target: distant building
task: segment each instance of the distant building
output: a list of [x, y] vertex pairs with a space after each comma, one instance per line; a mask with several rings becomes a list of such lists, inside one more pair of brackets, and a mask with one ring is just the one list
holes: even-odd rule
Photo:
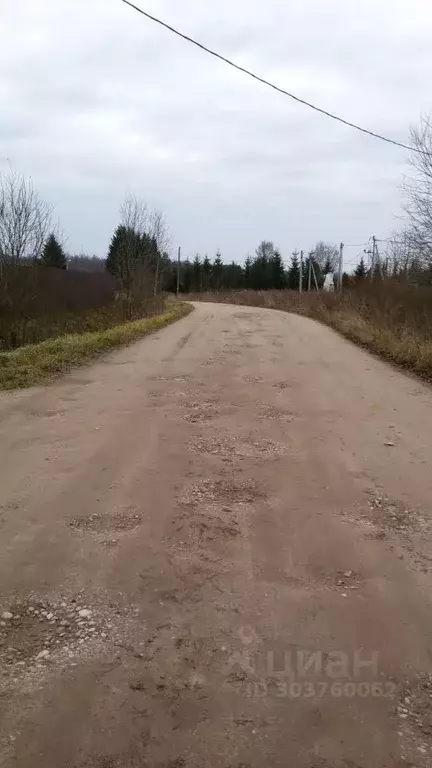
[[334, 281], [334, 277], [333, 273], [330, 273], [326, 274], [324, 279], [323, 290], [327, 292], [334, 292], [335, 288]]

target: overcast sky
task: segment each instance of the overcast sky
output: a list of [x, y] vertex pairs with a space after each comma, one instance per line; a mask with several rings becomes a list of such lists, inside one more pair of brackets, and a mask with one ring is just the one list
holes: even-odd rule
[[[123, 192], [131, 190], [165, 212], [171, 230], [173, 248], [181, 244], [185, 254], [222, 252], [224, 260], [242, 260], [263, 239], [273, 239], [287, 259], [294, 248], [310, 249], [317, 239], [360, 244], [372, 234], [385, 238], [398, 224], [401, 178], [406, 169], [407, 153], [344, 127], [264, 87], [168, 33], [116, 0], [1, 0], [0, 91], [0, 170], [7, 170], [7, 158], [17, 170], [31, 176], [42, 195], [54, 204], [71, 253], [81, 251], [104, 256], [117, 219]], [[432, 3], [428, 0], [225, 0], [214, 3], [192, 0], [136, 0], [137, 4], [282, 87], [366, 127], [406, 143], [410, 125], [432, 108]], [[349, 250], [348, 258], [355, 260], [358, 251]]]

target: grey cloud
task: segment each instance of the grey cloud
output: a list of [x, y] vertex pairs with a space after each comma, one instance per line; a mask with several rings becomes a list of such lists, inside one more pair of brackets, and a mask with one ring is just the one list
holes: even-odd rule
[[[399, 182], [405, 169], [406, 153], [357, 134], [269, 90], [183, 43], [125, 7], [119, 0], [77, 0], [72, 4], [54, 4], [49, 0], [20, 0], [20, 11], [11, 3], [4, 14], [4, 38], [0, 51], [0, 163], [9, 157], [17, 168], [30, 175], [56, 207], [72, 251], [83, 248], [103, 256], [116, 221], [119, 202], [125, 190], [130, 188], [164, 210], [172, 226], [174, 244], [181, 243], [186, 253], [222, 251], [225, 259], [242, 258], [263, 237], [276, 240], [287, 256], [295, 246], [308, 248], [317, 238], [363, 240], [373, 232], [384, 235], [394, 228], [400, 208]], [[403, 141], [408, 138], [409, 126], [429, 107], [429, 79], [432, 57], [428, 38], [432, 9], [425, 4], [393, 0], [367, 0], [354, 6], [341, 0], [302, 0], [269, 2], [220, 0], [217, 7], [192, 1], [148, 0], [145, 7], [233, 58], [309, 100]]]

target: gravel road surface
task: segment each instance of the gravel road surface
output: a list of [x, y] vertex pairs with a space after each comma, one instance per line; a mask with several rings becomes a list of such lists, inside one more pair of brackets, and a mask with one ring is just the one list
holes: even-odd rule
[[189, 317], [50, 386], [0, 396], [0, 766], [24, 768], [428, 768], [432, 767], [432, 389], [378, 361], [314, 321], [273, 311], [200, 303]]

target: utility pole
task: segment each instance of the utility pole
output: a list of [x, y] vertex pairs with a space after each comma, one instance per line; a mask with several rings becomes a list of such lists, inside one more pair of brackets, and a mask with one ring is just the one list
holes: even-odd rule
[[299, 276], [299, 293], [302, 293], [303, 281], [303, 251], [301, 251], [300, 254]]
[[308, 274], [308, 292], [312, 291], [311, 290], [312, 269], [312, 253], [309, 253], [309, 257]]
[[313, 263], [312, 264], [312, 271], [315, 284], [316, 290], [318, 293], [319, 291], [319, 286], [317, 281], [315, 269]]
[[338, 287], [339, 291], [342, 291], [343, 283], [343, 262], [344, 244], [342, 241], [340, 244], [339, 261], [338, 282]]
[[159, 279], [160, 259], [159, 249], [158, 251], [156, 261], [155, 279], [154, 286], [154, 296], [156, 296], [157, 295]]
[[373, 280], [374, 276], [375, 269], [376, 255], [376, 236], [372, 236], [372, 249], [371, 262], [370, 279]]
[[375, 262], [379, 272], [381, 280], [385, 279], [384, 278], [383, 270], [383, 266], [379, 252], [379, 250], [378, 241], [376, 241], [375, 251], [376, 253], [375, 258]]
[[178, 250], [177, 272], [177, 297], [179, 297], [180, 289], [180, 274], [181, 254], [181, 247], [179, 247]]
[[[298, 260], [299, 254], [300, 256], [299, 250], [298, 252], [296, 248], [296, 250], [292, 252], [292, 257], [296, 259], [297, 260], [297, 264], [299, 264]], [[295, 288], [291, 285], [292, 286], [288, 286], [292, 289], [294, 289]]]

